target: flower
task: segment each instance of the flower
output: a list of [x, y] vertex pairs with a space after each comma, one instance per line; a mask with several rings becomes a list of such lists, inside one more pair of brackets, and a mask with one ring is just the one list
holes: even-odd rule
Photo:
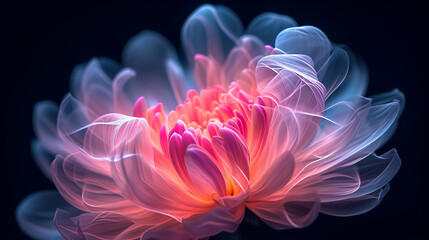
[[169, 41], [155, 32], [145, 31], [131, 39], [124, 49], [123, 66], [110, 59], [100, 58], [76, 67], [72, 74], [71, 93], [66, 95], [59, 108], [55, 103], [46, 101], [35, 104], [34, 125], [38, 139], [32, 143], [33, 154], [43, 173], [54, 182], [58, 192], [52, 190], [35, 193], [23, 200], [17, 210], [17, 220], [24, 232], [36, 239], [56, 239], [62, 236], [67, 239], [191, 239], [206, 238], [223, 231], [234, 232], [243, 219], [246, 208], [274, 229], [298, 228], [308, 226], [320, 212], [336, 216], [349, 216], [363, 213], [375, 207], [388, 191], [388, 183], [400, 168], [400, 159], [394, 149], [380, 156], [374, 153], [393, 133], [404, 105], [404, 95], [397, 90], [367, 98], [363, 97], [367, 82], [366, 70], [361, 62], [346, 48], [332, 44], [320, 29], [309, 26], [300, 26], [288, 16], [266, 13], [256, 17], [244, 31], [240, 21], [231, 10], [222, 6], [203, 5], [190, 16], [182, 30], [182, 38], [189, 64], [189, 71], [184, 68]]

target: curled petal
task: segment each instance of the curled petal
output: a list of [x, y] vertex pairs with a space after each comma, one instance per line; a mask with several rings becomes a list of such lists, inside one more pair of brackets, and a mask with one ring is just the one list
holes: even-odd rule
[[36, 140], [32, 141], [31, 146], [32, 154], [35, 159], [36, 164], [45, 176], [49, 179], [51, 179], [50, 170], [51, 163], [52, 163], [55, 158], [55, 156], [46, 150], [43, 146], [40, 141]]
[[48, 101], [43, 101], [38, 103], [34, 106], [33, 115], [33, 124], [35, 131], [36, 135], [46, 150], [53, 154], [62, 153], [65, 151], [63, 143], [60, 140], [57, 130], [57, 125], [58, 107], [55, 103]]
[[259, 61], [256, 70], [256, 78], [258, 89], [262, 96], [267, 96], [272, 98], [280, 105], [302, 112], [313, 114], [319, 114], [323, 112], [326, 93], [325, 87], [318, 81], [315, 70], [312, 66], [312, 60], [308, 57], [304, 55], [284, 54], [279, 54], [275, 55], [270, 55], [263, 58]]
[[210, 154], [206, 152], [201, 148], [195, 146], [187, 149], [185, 155], [185, 161], [187, 170], [194, 184], [196, 184], [198, 188], [204, 192], [210, 193], [210, 195], [215, 192], [221, 196], [227, 195], [226, 185], [225, 182], [224, 177], [215, 162], [210, 156]]
[[63, 239], [53, 224], [54, 215], [57, 208], [70, 208], [71, 206], [59, 195], [57, 191], [51, 190], [44, 190], [32, 194], [26, 197], [18, 206], [16, 212], [16, 218], [20, 227], [26, 234], [34, 239], [38, 239], [42, 240], [47, 239]]
[[337, 216], [352, 216], [365, 213], [369, 211], [378, 205], [387, 193], [389, 189], [389, 185], [388, 185], [371, 193], [361, 196], [340, 201], [324, 203], [322, 206], [320, 211], [326, 214]]
[[[130, 79], [131, 82], [129, 86], [123, 86], [130, 91], [137, 92], [132, 100], [133, 103], [139, 96], [144, 96], [151, 100], [148, 105], [154, 105], [159, 102], [161, 102], [170, 109], [173, 109], [177, 104], [174, 93], [181, 90], [178, 88], [173, 90], [172, 87], [178, 87], [179, 83], [175, 82], [171, 86], [168, 72], [170, 68], [170, 77], [171, 75], [171, 66], [173, 62], [175, 67], [180, 69], [181, 66], [178, 60], [176, 52], [174, 48], [166, 38], [155, 32], [151, 31], [144, 31], [133, 37], [126, 45], [123, 52], [123, 58], [124, 66], [131, 68], [136, 72], [135, 78]], [[175, 81], [180, 80], [180, 78], [172, 78], [171, 81]]]
[[[226, 83], [222, 85], [226, 87], [232, 82], [238, 80], [239, 77], [242, 71], [248, 68], [253, 59], [257, 57], [262, 57], [264, 54], [265, 48], [262, 42], [258, 39], [252, 36], [245, 35], [239, 39], [238, 45], [231, 50], [228, 55], [224, 65], [225, 77]], [[250, 93], [253, 89], [249, 89]]]
[[317, 74], [319, 79], [324, 85], [326, 89], [327, 93], [326, 97], [328, 98], [331, 94], [333, 92], [340, 86], [346, 77], [349, 71], [349, 64], [350, 62], [348, 54], [345, 50], [341, 48], [335, 47], [332, 53], [321, 68], [319, 70]]
[[320, 208], [320, 202], [317, 197], [314, 193], [310, 193], [304, 198], [293, 200], [285, 200], [274, 203], [266, 204], [260, 203], [252, 205], [249, 205], [250, 210], [254, 213], [264, 222], [271, 227], [278, 230], [282, 229], [295, 228], [300, 228], [305, 227], [311, 224], [316, 218], [319, 212]]
[[223, 231], [232, 232], [236, 231], [244, 216], [245, 209], [243, 204], [238, 206], [231, 209], [227, 209], [223, 207], [219, 207], [205, 213], [201, 216], [194, 217], [188, 218], [183, 220], [183, 226], [185, 230], [191, 234], [200, 238], [209, 237], [219, 233]]
[[275, 47], [280, 49], [288, 54], [301, 54], [309, 56], [313, 60], [316, 71], [320, 71], [319, 70], [330, 56], [333, 48], [330, 42], [324, 33], [319, 29], [315, 27], [311, 26], [304, 26], [300, 27], [294, 27], [288, 28], [279, 33], [276, 39], [275, 43]]
[[75, 99], [71, 94], [67, 94], [64, 98], [62, 102], [58, 113], [57, 128], [58, 134], [65, 145], [66, 150], [72, 152], [78, 149], [78, 151], [82, 148], [85, 134], [85, 130], [81, 128], [83, 128], [89, 124], [91, 119], [95, 119], [96, 115], [89, 109], [80, 102]]
[[206, 4], [200, 7], [194, 11], [184, 24], [181, 35], [182, 37], [182, 43], [185, 50], [192, 69], [194, 65], [193, 62], [195, 54], [201, 54], [212, 57], [219, 63], [222, 64], [229, 51], [235, 46], [239, 37], [243, 31], [243, 27], [238, 17], [229, 9], [223, 6], [214, 6]]
[[139, 225], [120, 215], [108, 212], [96, 213], [84, 213], [76, 216], [76, 213], [70, 212], [60, 209], [58, 209], [55, 215], [55, 219], [54, 221], [57, 228], [66, 239], [91, 239], [95, 240], [112, 239], [121, 239], [128, 240], [140, 238], [144, 231], [153, 226], [149, 225]]
[[298, 25], [295, 20], [290, 17], [286, 15], [278, 14], [269, 12], [261, 14], [256, 17], [250, 22], [246, 32], [256, 36], [260, 39], [266, 44], [274, 46], [276, 38], [279, 33], [285, 29], [292, 27], [296, 27]]
[[[83, 96], [88, 86], [88, 84], [91, 85], [95, 82], [98, 82], [104, 85], [112, 80], [121, 67], [120, 64], [112, 59], [102, 57], [100, 58], [95, 58], [90, 61], [90, 63], [83, 63], [76, 66], [73, 70], [71, 76], [70, 86], [71, 92], [73, 96], [81, 101], [85, 100]], [[88, 78], [88, 74], [86, 74], [85, 78], [83, 77], [87, 67], [91, 63], [94, 65], [92, 66], [97, 68], [95, 72], [93, 71], [92, 77]], [[106, 82], [101, 79], [109, 80]]]
[[[348, 73], [343, 81], [335, 90], [329, 97], [326, 101], [326, 106], [328, 107], [338, 102], [346, 100], [353, 96], [357, 95], [362, 96], [365, 94], [367, 88], [368, 82], [368, 73], [367, 68], [363, 60], [356, 56], [346, 47], [342, 49], [344, 49], [347, 53], [350, 61]], [[342, 67], [341, 72], [343, 71]]]

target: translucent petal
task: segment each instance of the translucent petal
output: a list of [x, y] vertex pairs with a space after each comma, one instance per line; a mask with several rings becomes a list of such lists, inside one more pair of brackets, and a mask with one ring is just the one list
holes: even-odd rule
[[51, 190], [44, 190], [32, 194], [23, 199], [16, 209], [16, 219], [22, 231], [34, 239], [38, 239], [42, 240], [49, 239], [63, 239], [53, 224], [54, 215], [57, 208], [70, 208], [69, 204], [59, 195], [57, 191]]
[[243, 34], [243, 27], [239, 18], [229, 9], [223, 6], [214, 6], [206, 4], [195, 10], [187, 20], [183, 26], [181, 34], [183, 47], [187, 55], [192, 70], [194, 65], [193, 61], [196, 54], [202, 54], [206, 56], [212, 57], [220, 64], [224, 63], [225, 58], [229, 52], [237, 43], [238, 38]]
[[120, 215], [111, 212], [93, 213], [84, 213], [76, 216], [75, 214], [59, 209], [57, 210], [55, 217], [55, 224], [63, 236], [67, 239], [91, 239], [95, 240], [114, 239], [135, 239], [140, 238], [144, 231], [145, 231], [151, 227], [151, 225], [139, 225]]
[[[73, 70], [71, 76], [70, 83], [70, 87], [72, 95], [76, 98], [82, 101], [83, 101], [82, 88], [83, 76], [85, 69], [88, 65], [88, 63], [84, 63], [77, 65]], [[121, 67], [119, 63], [118, 64], [115, 60], [108, 58], [101, 57], [99, 58], [95, 58], [91, 61], [96, 61], [99, 65], [101, 67], [101, 71], [110, 79], [113, 79], [114, 77], [119, 71]]]
[[67, 94], [64, 98], [60, 106], [57, 124], [58, 122], [57, 130], [60, 137], [65, 145], [65, 148], [69, 151], [73, 151], [78, 150], [82, 147], [84, 138], [85, 132], [82, 128], [89, 124], [92, 119], [96, 120], [96, 114], [92, 113], [90, 109], [89, 109], [80, 102], [75, 99], [71, 94]]
[[362, 214], [367, 212], [371, 210], [377, 206], [385, 196], [389, 189], [389, 185], [387, 185], [380, 189], [366, 195], [361, 196], [354, 198], [347, 199], [342, 201], [330, 202], [322, 204], [321, 208], [321, 212], [329, 215], [347, 217], [345, 216], [352, 216]]
[[248, 25], [246, 33], [249, 34], [255, 35], [265, 43], [271, 46], [274, 46], [276, 37], [279, 33], [285, 29], [298, 26], [295, 20], [290, 17], [286, 15], [279, 14], [267, 12], [268, 13], [263, 13], [254, 18]]
[[50, 153], [55, 154], [64, 153], [65, 149], [63, 144], [61, 141], [57, 132], [57, 126], [58, 106], [56, 103], [49, 101], [42, 101], [35, 104], [33, 112], [33, 125], [36, 135], [39, 139], [43, 145]]
[[327, 91], [327, 98], [340, 86], [348, 74], [350, 61], [347, 52], [341, 48], [335, 47], [331, 55], [324, 64], [319, 70], [317, 74], [318, 78], [324, 85]]
[[361, 181], [361, 185], [358, 191], [354, 192], [352, 196], [356, 197], [371, 193], [379, 189], [388, 184], [388, 183], [396, 174], [398, 172], [401, 165], [401, 161], [396, 150], [393, 149], [380, 156], [378, 156], [374, 153], [364, 159], [357, 164], [358, 169]]
[[387, 104], [385, 103], [396, 102], [399, 104], [399, 113], [391, 127], [389, 128], [383, 136], [383, 139], [381, 143], [380, 141], [380, 147], [384, 145], [391, 137], [394, 133], [399, 123], [399, 118], [401, 115], [404, 109], [405, 105], [405, 96], [400, 90], [396, 89], [392, 90], [392, 91], [371, 96], [374, 105]]
[[324, 101], [326, 92], [325, 88], [317, 79], [316, 73], [312, 65], [312, 60], [308, 57], [304, 55], [286, 54], [278, 54], [276, 55], [270, 55], [263, 58], [259, 61], [256, 70], [256, 79], [259, 92], [263, 96], [268, 96], [272, 98], [278, 103], [283, 106], [288, 107], [297, 111], [316, 114], [320, 114], [324, 108]]
[[275, 47], [280, 49], [289, 54], [301, 54], [306, 55], [310, 57], [314, 63], [314, 67], [316, 71], [320, 71], [319, 70], [330, 56], [333, 49], [332, 45], [324, 33], [319, 29], [315, 27], [311, 26], [304, 26], [300, 27], [294, 27], [286, 29], [279, 33], [276, 39], [275, 43]]
[[336, 103], [357, 95], [361, 96], [365, 95], [368, 83], [368, 74], [367, 69], [365, 63], [361, 59], [356, 56], [346, 47], [341, 47], [347, 52], [350, 61], [349, 65], [349, 69], [347, 75], [343, 81], [329, 97], [326, 102], [327, 107], [331, 106]]
[[222, 85], [227, 88], [231, 82], [238, 80], [239, 77], [242, 71], [248, 68], [250, 64], [255, 57], [262, 57], [264, 54], [265, 48], [262, 42], [258, 39], [252, 36], [245, 35], [239, 39], [238, 45], [232, 49], [228, 55], [223, 67], [225, 72], [225, 78], [226, 82]]
[[210, 237], [219, 233], [223, 231], [230, 232], [236, 231], [244, 216], [244, 205], [240, 205], [231, 209], [227, 209], [223, 207], [218, 207], [205, 213], [200, 216], [188, 218], [183, 220], [183, 226], [187, 232], [191, 234], [200, 238]]
[[[177, 105], [177, 101], [175, 97], [174, 93], [183, 91], [178, 86], [183, 82], [177, 82], [183, 80], [180, 78], [171, 78], [171, 81], [176, 81], [172, 86], [170, 83], [170, 79], [168, 75], [169, 68], [171, 73], [172, 62], [176, 68], [180, 69], [181, 66], [178, 60], [176, 51], [170, 42], [164, 36], [152, 31], [144, 31], [130, 39], [124, 48], [123, 55], [123, 62], [125, 66], [135, 70], [136, 74], [135, 78], [129, 79], [130, 85], [124, 85], [124, 91], [138, 92], [132, 101], [136, 101], [138, 97], [143, 96], [148, 100], [149, 105], [153, 105], [156, 103], [162, 102], [167, 108], [172, 109]], [[176, 87], [175, 91], [171, 87]]]
[[314, 193], [308, 195], [304, 198], [293, 200], [283, 200], [283, 204], [282, 202], [266, 204], [262, 202], [249, 205], [247, 205], [253, 213], [254, 213], [264, 222], [269, 226], [273, 228], [278, 230], [282, 229], [295, 228], [300, 228], [305, 227], [311, 224], [316, 218], [319, 212], [320, 207], [320, 203], [315, 194]]
[[50, 168], [51, 164], [55, 158], [55, 156], [46, 150], [44, 146], [42, 145], [40, 141], [36, 140], [33, 140], [31, 144], [31, 148], [32, 154], [35, 160], [36, 164], [44, 175], [49, 179], [51, 179], [50, 172]]

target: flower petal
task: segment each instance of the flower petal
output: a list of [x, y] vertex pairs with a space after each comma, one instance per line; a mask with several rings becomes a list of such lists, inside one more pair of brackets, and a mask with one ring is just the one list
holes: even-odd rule
[[275, 47], [280, 49], [289, 54], [301, 54], [306, 55], [310, 57], [314, 63], [314, 67], [316, 71], [320, 71], [319, 70], [330, 56], [333, 48], [330, 42], [324, 33], [319, 29], [315, 27], [311, 26], [304, 26], [300, 27], [294, 27], [286, 29], [279, 33], [276, 39], [275, 43]]
[[63, 239], [53, 224], [54, 215], [57, 208], [70, 208], [71, 206], [59, 195], [57, 191], [51, 190], [44, 190], [32, 194], [26, 197], [18, 206], [16, 210], [16, 219], [22, 231], [23, 231], [29, 236], [35, 239], [39, 239], [43, 240], [48, 239]]
[[191, 234], [200, 238], [210, 237], [219, 233], [223, 231], [230, 232], [235, 232], [242, 221], [244, 216], [245, 209], [244, 205], [240, 205], [232, 209], [227, 209], [223, 207], [218, 207], [203, 214], [199, 216], [183, 219], [183, 226], [185, 230]]
[[232, 49], [229, 53], [226, 59], [223, 67], [224, 69], [226, 82], [222, 85], [227, 88], [232, 81], [237, 81], [242, 71], [248, 68], [253, 59], [257, 57], [263, 57], [265, 50], [265, 48], [262, 42], [258, 39], [252, 36], [245, 35], [239, 39], [237, 46]]
[[108, 212], [96, 213], [85, 213], [78, 215], [59, 209], [58, 209], [55, 215], [55, 224], [65, 239], [89, 239], [93, 240], [116, 239], [124, 239], [128, 240], [140, 238], [143, 233], [153, 225], [139, 225], [120, 215]]
[[347, 53], [349, 57], [350, 62], [349, 63], [349, 69], [347, 75], [343, 81], [335, 90], [329, 97], [326, 102], [326, 106], [329, 107], [338, 102], [346, 100], [351, 97], [356, 95], [363, 96], [366, 91], [368, 83], [368, 72], [365, 63], [361, 59], [356, 56], [346, 47], [344, 49]]
[[227, 195], [226, 186], [225, 182], [224, 177], [218, 167], [210, 156], [211, 155], [202, 149], [203, 148], [195, 146], [191, 146], [187, 149], [184, 157], [187, 170], [192, 181], [202, 192], [209, 193], [210, 196], [215, 192], [221, 196]]
[[274, 46], [276, 38], [279, 33], [285, 29], [298, 26], [295, 20], [290, 17], [286, 15], [279, 14], [269, 12], [263, 13], [254, 18], [248, 25], [246, 33], [249, 34], [255, 35], [265, 43], [271, 46]]
[[[83, 91], [87, 91], [86, 87], [83, 87], [84, 78], [83, 77], [85, 70], [89, 63], [83, 63], [76, 66], [73, 70], [71, 76], [70, 86], [71, 92], [73, 96], [83, 102]], [[103, 57], [99, 58], [95, 58], [91, 60], [92, 63], [96, 62], [98, 66], [98, 73], [94, 75], [95, 79], [100, 79], [97, 75], [103, 78], [107, 77], [111, 81], [114, 77], [121, 67], [119, 63], [112, 59]], [[93, 80], [86, 79], [85, 82], [91, 81]]]
[[192, 70], [194, 65], [193, 61], [196, 54], [200, 54], [214, 58], [219, 64], [223, 63], [228, 53], [237, 43], [238, 38], [243, 34], [243, 27], [239, 18], [229, 9], [223, 6], [214, 6], [206, 4], [195, 10], [187, 20], [183, 26], [181, 35], [182, 39], [182, 43]]
[[84, 140], [85, 132], [86, 131], [81, 129], [86, 126], [90, 123], [90, 119], [96, 119], [96, 115], [93, 112], [80, 102], [75, 99], [71, 94], [67, 94], [62, 101], [58, 114], [57, 128], [58, 134], [65, 145], [65, 149], [70, 152], [77, 150], [79, 151], [83, 145]]
[[357, 197], [339, 201], [324, 203], [321, 207], [321, 212], [334, 216], [352, 216], [361, 214], [365, 213], [369, 211], [378, 205], [387, 193], [389, 189], [389, 183], [386, 186], [371, 193]]
[[313, 114], [319, 114], [323, 112], [326, 92], [325, 87], [318, 80], [310, 58], [304, 55], [286, 54], [278, 54], [264, 57], [259, 61], [256, 70], [256, 78], [258, 89], [261, 95], [273, 98], [278, 104], [298, 111]]
[[65, 149], [63, 144], [60, 140], [57, 130], [57, 125], [58, 107], [56, 103], [49, 101], [43, 101], [38, 103], [34, 106], [33, 115], [33, 124], [36, 135], [45, 148], [51, 153], [54, 154], [64, 153]]
[[264, 222], [271, 227], [278, 230], [292, 228], [300, 228], [305, 227], [311, 224], [316, 218], [319, 212], [320, 206], [320, 202], [315, 194], [308, 194], [306, 198], [290, 200], [284, 200], [281, 202], [275, 204], [271, 203], [269, 204], [265, 204], [262, 202], [248, 207], [254, 213]]
[[346, 51], [341, 48], [335, 47], [332, 53], [321, 68], [319, 70], [317, 74], [319, 79], [324, 85], [326, 89], [327, 93], [326, 97], [328, 98], [331, 93], [335, 91], [339, 87], [346, 77], [349, 71], [349, 66], [350, 62], [349, 57]]
[[55, 156], [46, 150], [44, 146], [42, 145], [40, 141], [36, 140], [33, 140], [31, 144], [31, 148], [32, 154], [35, 160], [36, 164], [44, 175], [49, 179], [51, 180], [50, 169], [51, 164], [55, 158]]
[[[179, 92], [183, 94], [180, 88], [173, 90], [172, 87], [176, 87], [184, 83], [176, 82], [171, 86], [168, 72], [173, 62], [176, 68], [180, 69], [181, 67], [175, 50], [171, 43], [163, 36], [153, 31], [144, 31], [130, 39], [124, 48], [123, 55], [123, 60], [124, 66], [131, 68], [136, 72], [135, 78], [130, 79], [130, 84], [124, 87], [124, 91], [138, 92], [133, 98], [131, 102], [135, 102], [139, 96], [145, 96], [148, 101], [149, 105], [154, 105], [161, 102], [171, 110], [177, 105], [177, 101], [174, 97], [174, 92]], [[172, 78], [171, 81], [177, 81], [182, 80], [181, 78]], [[171, 68], [170, 75], [171, 77]]]

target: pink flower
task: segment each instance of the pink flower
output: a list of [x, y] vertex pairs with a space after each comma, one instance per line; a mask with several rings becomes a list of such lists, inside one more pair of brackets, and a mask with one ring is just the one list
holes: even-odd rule
[[[192, 75], [184, 70], [171, 44], [157, 33], [146, 31], [131, 39], [124, 49], [124, 67], [109, 59], [95, 59], [74, 69], [70, 94], [66, 95], [59, 108], [52, 102], [39, 102], [35, 108], [35, 130], [39, 139], [33, 145], [35, 158], [44, 173], [52, 179], [59, 192], [47, 191], [34, 194], [23, 201], [17, 211], [18, 223], [31, 237], [42, 239], [55, 239], [61, 235], [67, 239], [191, 239], [206, 238], [223, 231], [234, 232], [243, 219], [246, 208], [274, 229], [297, 228], [308, 226], [320, 212], [337, 216], [348, 216], [364, 213], [377, 205], [387, 192], [389, 182], [399, 169], [400, 161], [395, 149], [377, 157], [374, 153], [393, 133], [404, 102], [403, 94], [398, 90], [368, 98], [362, 97], [366, 88], [366, 71], [349, 50], [333, 45], [321, 30], [310, 26], [296, 27], [296, 22], [287, 16], [268, 13], [256, 17], [244, 32], [238, 18], [226, 7], [205, 5], [195, 11], [183, 26], [182, 37]], [[56, 231], [49, 222], [54, 213]], [[57, 155], [52, 163], [52, 154]]]

